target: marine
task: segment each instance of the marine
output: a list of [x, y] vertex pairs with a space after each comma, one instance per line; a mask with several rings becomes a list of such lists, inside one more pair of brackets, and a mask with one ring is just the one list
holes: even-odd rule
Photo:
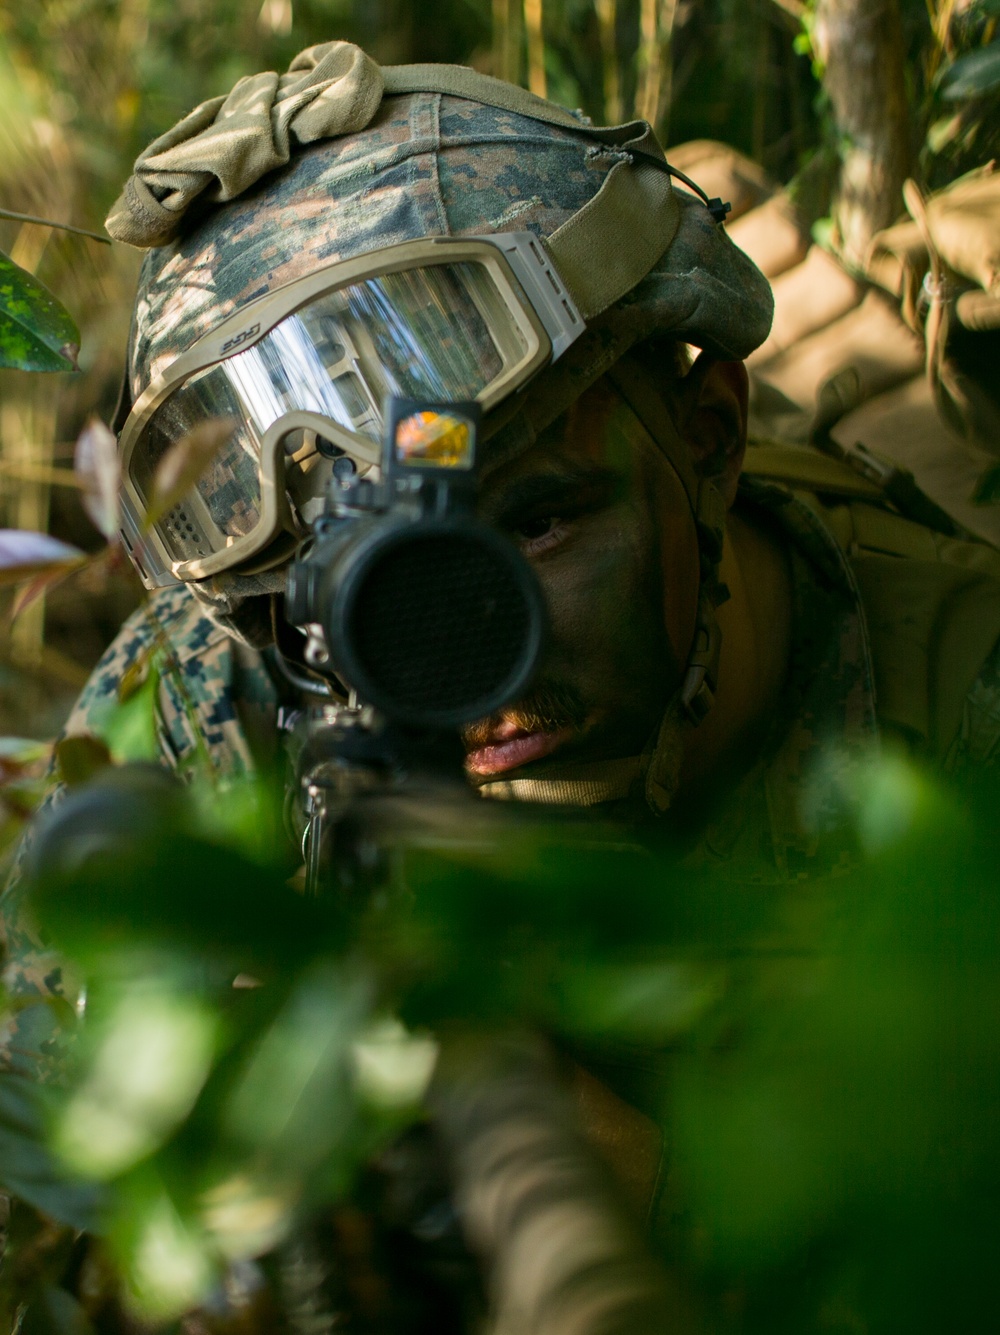
[[[552, 647], [529, 699], [465, 730], [468, 776], [488, 797], [610, 807], [682, 831], [691, 859], [712, 864], [735, 881], [789, 881], [841, 867], [851, 856], [843, 820], [808, 796], [817, 767], [889, 742], [952, 774], [996, 758], [1000, 559], [987, 544], [917, 524], [848, 467], [802, 447], [746, 448], [747, 388], [741, 360], [766, 339], [772, 307], [768, 283], [724, 234], [723, 213], [661, 174], [659, 208], [665, 220], [630, 275], [640, 279], [595, 312], [571, 350], [497, 412], [481, 475], [481, 512], [515, 538], [541, 578], [554, 624]], [[335, 42], [301, 52], [286, 75], [258, 74], [196, 110], [144, 152], [108, 222], [112, 235], [147, 251], [137, 295], [120, 429], [132, 406], [183, 353], [243, 306], [329, 264], [427, 236], [534, 234], [549, 244], [600, 197], [608, 210], [608, 183], [642, 175], [662, 156], [646, 126], [601, 129], [500, 82], [449, 66], [383, 70], [355, 47]], [[158, 730], [164, 763], [181, 772], [203, 757], [221, 778], [244, 775], [277, 755], [279, 711], [297, 698], [274, 644], [294, 523], [255, 558], [200, 578], [162, 579], [104, 655], [65, 726], [68, 736], [98, 730], [129, 669], [161, 653]], [[589, 236], [603, 267], [614, 270], [628, 225], [651, 210], [642, 194]], [[9, 949], [8, 986], [53, 984]], [[567, 249], [584, 291], [595, 267]], [[233, 478], [217, 494], [235, 496]]]
[[[846, 869], [855, 853], [835, 774], [880, 746], [893, 745], [950, 774], [995, 762], [1000, 730], [1000, 556], [984, 542], [915, 522], [846, 465], [791, 446], [766, 456], [747, 444], [747, 377], [741, 361], [767, 338], [772, 307], [767, 281], [725, 235], [723, 205], [677, 187], [647, 126], [601, 127], [471, 71], [419, 66], [384, 71], [346, 42], [303, 51], [284, 76], [257, 75], [196, 110], [144, 152], [107, 224], [113, 236], [146, 249], [130, 343], [120, 438], [147, 479], [161, 451], [210, 412], [234, 403], [246, 423], [264, 383], [258, 363], [237, 360], [273, 334], [245, 321], [222, 349], [204, 343], [221, 323], [326, 267], [374, 258], [353, 282], [377, 285], [382, 251], [431, 238], [530, 236], [542, 241], [584, 326], [545, 367], [488, 410], [479, 485], [479, 513], [516, 543], [539, 577], [552, 625], [550, 648], [527, 695], [464, 729], [467, 776], [490, 799], [610, 810], [639, 831], [668, 829], [689, 858], [738, 884], [785, 884]], [[206, 759], [221, 779], [235, 779], [275, 760], [282, 720], [299, 700], [304, 665], [282, 611], [286, 564], [308, 525], [316, 484], [344, 454], [366, 468], [362, 407], [345, 408], [324, 450], [313, 399], [296, 398], [289, 351], [271, 367], [283, 408], [304, 414], [286, 443], [287, 509], [263, 532], [264, 437], [281, 412], [216, 460], [183, 521], [161, 516], [144, 546], [137, 526], [124, 535], [152, 593], [105, 654], [65, 727], [69, 736], [98, 731], [130, 668], [159, 656], [158, 734], [164, 764], [183, 774]], [[12, 992], [59, 993], [57, 970], [17, 924], [17, 887], [8, 892], [5, 982]], [[8, 1066], [28, 1070], [47, 1040], [27, 1007], [3, 1049]], [[243, 400], [215, 398], [217, 377], [231, 363], [248, 369]], [[193, 520], [203, 502], [221, 539], [200, 549]], [[473, 336], [445, 322], [428, 358]], [[226, 556], [248, 540], [259, 545], [245, 560]], [[469, 381], [466, 398], [491, 388]], [[180, 361], [207, 346], [202, 363]]]

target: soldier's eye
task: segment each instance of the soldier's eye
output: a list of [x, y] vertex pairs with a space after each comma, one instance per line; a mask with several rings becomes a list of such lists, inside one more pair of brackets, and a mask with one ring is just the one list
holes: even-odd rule
[[559, 545], [568, 534], [568, 522], [562, 517], [539, 516], [519, 523], [514, 530], [516, 536], [519, 540], [522, 551], [528, 556], [537, 556]]
[[518, 526], [516, 532], [523, 539], [530, 541], [536, 540], [545, 536], [557, 525], [558, 519], [551, 517], [539, 517], [526, 521]]

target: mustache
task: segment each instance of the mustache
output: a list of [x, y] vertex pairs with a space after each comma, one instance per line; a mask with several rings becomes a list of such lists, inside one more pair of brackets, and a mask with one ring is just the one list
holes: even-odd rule
[[496, 712], [462, 729], [462, 739], [468, 749], [473, 750], [488, 745], [501, 722], [512, 723], [524, 733], [554, 732], [566, 727], [581, 728], [586, 720], [588, 711], [583, 699], [571, 685], [557, 682], [540, 682], [531, 692], [513, 705]]

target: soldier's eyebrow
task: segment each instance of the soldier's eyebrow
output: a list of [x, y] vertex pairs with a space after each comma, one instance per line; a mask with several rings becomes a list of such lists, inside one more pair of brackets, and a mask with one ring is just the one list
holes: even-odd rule
[[501, 526], [508, 527], [530, 515], [537, 515], [548, 508], [555, 516], [565, 509], [575, 512], [606, 503], [612, 499], [621, 484], [621, 479], [614, 471], [605, 467], [569, 464], [559, 468], [536, 473], [517, 479], [484, 504], [485, 516]]

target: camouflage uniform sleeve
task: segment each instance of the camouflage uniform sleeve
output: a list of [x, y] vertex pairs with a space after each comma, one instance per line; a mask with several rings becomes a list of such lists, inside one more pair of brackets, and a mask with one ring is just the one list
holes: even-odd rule
[[237, 643], [207, 617], [198, 602], [184, 586], [177, 586], [157, 592], [129, 618], [95, 669], [63, 731], [70, 736], [100, 731], [102, 716], [115, 701], [126, 671], [158, 649], [162, 656], [158, 707], [161, 760], [175, 770], [204, 753], [219, 777], [232, 778], [251, 772], [256, 766], [252, 738], [272, 727], [277, 704], [274, 686], [259, 654]]
[[[100, 732], [103, 716], [114, 706], [124, 674], [158, 648], [164, 658], [157, 709], [162, 763], [176, 770], [201, 756], [207, 758], [219, 778], [233, 778], [252, 771], [260, 748], [250, 740], [275, 734], [274, 719], [277, 706], [276, 692], [260, 655], [236, 643], [208, 619], [186, 587], [175, 587], [158, 592], [130, 617], [96, 667], [64, 727], [65, 737]], [[0, 947], [2, 951], [2, 982], [8, 1002], [0, 1019], [0, 1068], [44, 1076], [57, 1056], [58, 1011], [75, 989], [67, 986], [61, 965], [37, 934], [24, 901], [23, 873], [31, 842], [30, 828], [15, 857], [12, 875], [0, 899]], [[62, 787], [54, 781], [34, 819], [33, 826], [62, 798]]]
[[0, 947], [2, 954], [3, 1009], [0, 1013], [0, 1070], [46, 1078], [54, 1072], [58, 1058], [59, 1010], [75, 992], [73, 986], [66, 987], [62, 963], [40, 938], [23, 901], [22, 857], [15, 866], [13, 875], [0, 900]]

